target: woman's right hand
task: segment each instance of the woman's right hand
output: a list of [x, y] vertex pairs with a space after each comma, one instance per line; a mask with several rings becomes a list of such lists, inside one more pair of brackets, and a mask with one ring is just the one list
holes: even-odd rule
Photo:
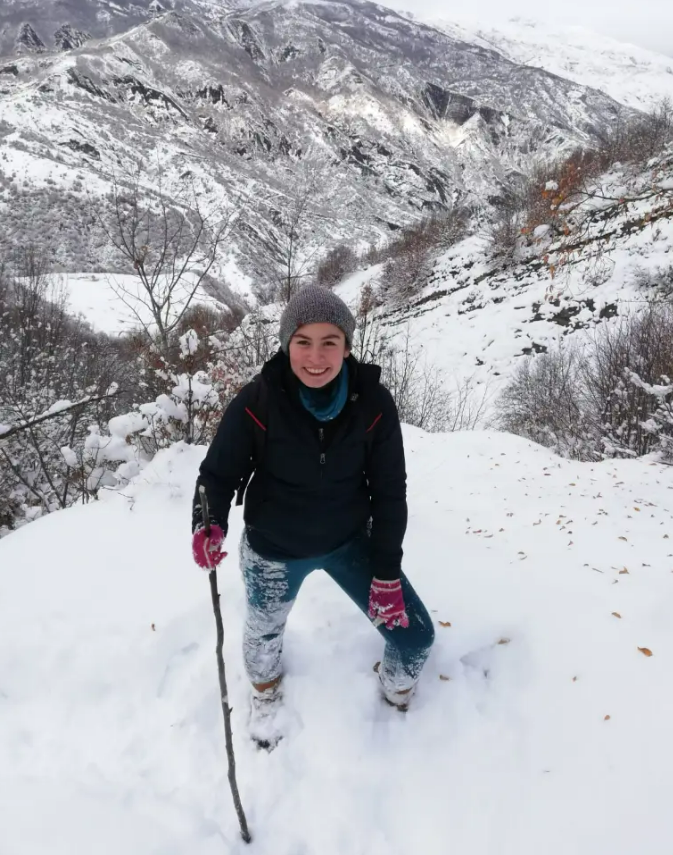
[[224, 533], [218, 525], [214, 524], [210, 526], [210, 534], [208, 535], [203, 527], [196, 530], [193, 535], [192, 548], [193, 558], [197, 565], [203, 569], [210, 571], [216, 568], [223, 559], [227, 556], [226, 552], [220, 551], [224, 541]]

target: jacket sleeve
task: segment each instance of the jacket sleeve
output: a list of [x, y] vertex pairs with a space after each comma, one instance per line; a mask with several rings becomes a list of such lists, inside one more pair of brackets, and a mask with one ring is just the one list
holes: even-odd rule
[[254, 437], [252, 429], [252, 419], [245, 413], [253, 398], [253, 384], [247, 384], [231, 402], [223, 414], [215, 436], [200, 466], [192, 507], [192, 532], [202, 525], [199, 485], [204, 485], [208, 501], [211, 523], [220, 525], [226, 536], [228, 526], [228, 517], [232, 499], [244, 476], [251, 473], [252, 465], [251, 459], [254, 453]]
[[369, 487], [372, 512], [371, 537], [373, 568], [376, 577], [385, 580], [400, 578], [403, 551], [402, 545], [407, 525], [406, 469], [402, 434], [397, 408], [389, 391], [381, 386], [380, 390], [382, 403], [380, 419], [374, 429], [376, 433], [367, 465], [366, 475]]

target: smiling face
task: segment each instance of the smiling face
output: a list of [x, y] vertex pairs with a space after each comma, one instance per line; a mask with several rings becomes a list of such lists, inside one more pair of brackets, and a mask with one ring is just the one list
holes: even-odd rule
[[339, 374], [344, 360], [350, 352], [346, 345], [345, 334], [339, 327], [328, 323], [314, 323], [300, 326], [292, 337], [289, 344], [289, 355], [292, 371], [302, 383], [311, 388], [322, 388]]

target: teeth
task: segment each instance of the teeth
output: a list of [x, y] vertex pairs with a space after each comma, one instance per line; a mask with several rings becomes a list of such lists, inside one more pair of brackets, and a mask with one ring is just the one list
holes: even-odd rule
[[311, 374], [315, 374], [316, 375], [324, 373], [327, 369], [312, 369], [306, 368], [307, 372]]

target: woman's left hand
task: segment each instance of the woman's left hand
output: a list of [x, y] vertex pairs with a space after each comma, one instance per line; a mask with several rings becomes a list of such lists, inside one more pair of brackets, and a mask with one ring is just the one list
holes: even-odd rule
[[399, 626], [405, 628], [409, 627], [409, 620], [406, 610], [400, 580], [380, 580], [375, 577], [372, 581], [370, 590], [368, 614], [371, 620], [385, 623], [386, 628], [391, 630]]

